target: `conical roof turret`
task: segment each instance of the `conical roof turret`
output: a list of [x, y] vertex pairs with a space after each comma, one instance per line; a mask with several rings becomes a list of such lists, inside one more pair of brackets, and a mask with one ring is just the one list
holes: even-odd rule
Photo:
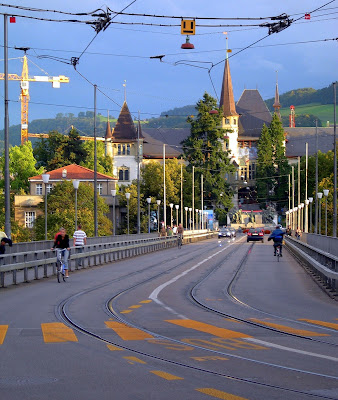
[[227, 58], [225, 61], [224, 73], [223, 77], [222, 90], [220, 100], [220, 107], [222, 107], [223, 111], [224, 117], [233, 116], [238, 116], [235, 105], [232, 83], [230, 71], [229, 61]]
[[[112, 140], [116, 142], [123, 142], [136, 141], [138, 136], [136, 128], [128, 107], [126, 101], [124, 101], [123, 105], [120, 112], [117, 122], [113, 131]], [[141, 131], [139, 137], [143, 138]]]

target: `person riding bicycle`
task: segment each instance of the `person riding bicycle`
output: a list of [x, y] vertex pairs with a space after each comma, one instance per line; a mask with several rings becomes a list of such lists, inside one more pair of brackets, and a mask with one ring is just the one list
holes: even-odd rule
[[55, 248], [57, 252], [57, 259], [59, 259], [59, 253], [63, 251], [63, 261], [65, 273], [65, 277], [69, 278], [68, 265], [68, 260], [70, 249], [69, 241], [69, 237], [66, 233], [66, 232], [65, 228], [60, 228], [60, 229], [59, 233], [54, 242], [54, 244], [51, 250], [53, 251]]
[[274, 256], [276, 256], [276, 251], [278, 246], [280, 249], [280, 255], [282, 258], [282, 252], [283, 238], [286, 233], [286, 232], [281, 229], [281, 225], [277, 225], [275, 229], [271, 234], [268, 239], [268, 241], [273, 240], [274, 244], [273, 243], [274, 249]]

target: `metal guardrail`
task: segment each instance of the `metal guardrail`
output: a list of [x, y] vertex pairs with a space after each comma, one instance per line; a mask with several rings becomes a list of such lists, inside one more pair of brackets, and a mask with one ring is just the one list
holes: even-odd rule
[[[68, 262], [70, 271], [77, 269], [106, 264], [119, 260], [144, 254], [172, 247], [177, 246], [177, 236], [165, 237], [158, 237], [157, 236], [143, 239], [129, 240], [93, 244], [85, 246], [83, 253], [77, 253], [74, 247], [71, 248], [71, 254]], [[0, 260], [0, 288], [21, 283], [48, 277], [56, 274], [56, 254], [49, 249], [27, 252], [4, 255]], [[206, 231], [197, 233], [185, 234], [183, 242], [185, 244], [213, 237], [215, 233]], [[78, 265], [80, 260], [82, 265]]]
[[291, 251], [293, 253], [305, 263], [310, 270], [311, 274], [315, 277], [318, 282], [331, 297], [338, 296], [338, 257], [330, 253], [324, 251], [313, 246], [291, 237], [286, 237], [286, 245]]

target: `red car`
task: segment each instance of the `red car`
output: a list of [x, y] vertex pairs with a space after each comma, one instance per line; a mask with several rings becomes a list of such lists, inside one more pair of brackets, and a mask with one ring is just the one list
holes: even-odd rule
[[260, 240], [263, 244], [264, 240], [264, 229], [260, 228], [250, 228], [247, 234], [247, 242], [252, 241], [258, 241]]

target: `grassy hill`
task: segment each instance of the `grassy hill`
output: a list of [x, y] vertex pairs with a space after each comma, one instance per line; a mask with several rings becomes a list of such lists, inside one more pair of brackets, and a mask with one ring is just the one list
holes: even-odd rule
[[[297, 119], [297, 115], [313, 115], [317, 117], [321, 121], [323, 126], [326, 126], [327, 120], [332, 126], [334, 117], [333, 114], [334, 112], [333, 105], [331, 104], [324, 105], [316, 103], [307, 104], [295, 106], [295, 113]], [[290, 108], [281, 108], [280, 112], [282, 116], [289, 116], [290, 112]]]

